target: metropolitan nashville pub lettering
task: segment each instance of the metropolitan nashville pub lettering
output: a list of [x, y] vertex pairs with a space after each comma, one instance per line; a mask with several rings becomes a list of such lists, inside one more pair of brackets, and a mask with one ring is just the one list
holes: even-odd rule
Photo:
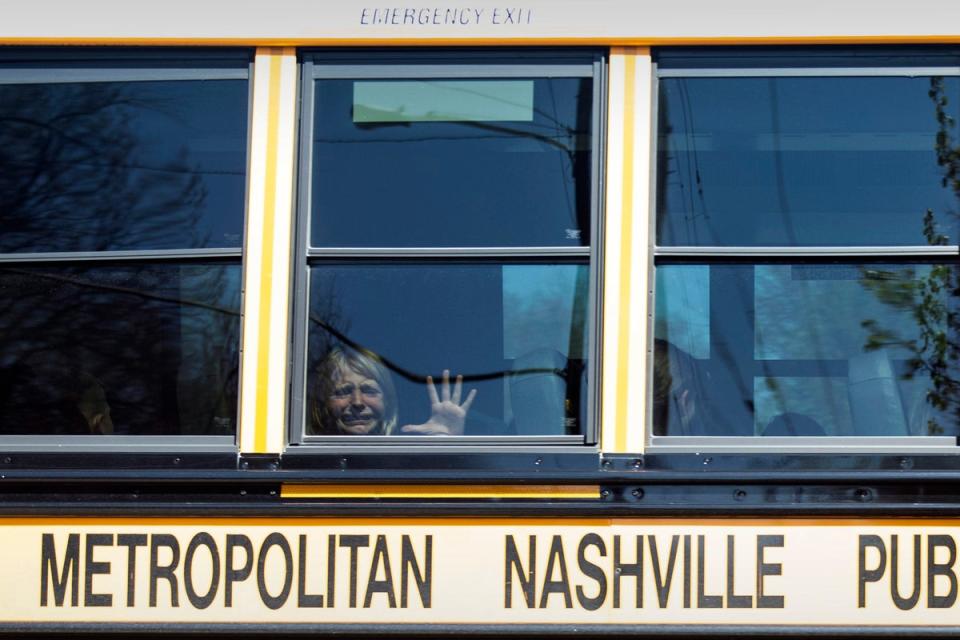
[[[40, 534], [40, 607], [69, 607], [246, 607], [258, 601], [267, 608], [334, 609], [382, 607], [398, 609], [438, 607], [433, 592], [436, 585], [434, 535], [333, 533], [286, 535], [276, 531], [264, 536], [199, 531], [193, 534], [64, 532]], [[459, 566], [457, 551], [474, 555], [484, 549], [447, 549], [448, 565], [436, 567], [445, 582], [471, 580], [479, 598], [489, 598], [485, 607], [502, 605], [503, 610], [566, 609], [784, 609], [790, 590], [783, 563], [787, 545], [783, 534], [744, 534], [650, 533], [623, 535], [589, 532], [578, 534], [504, 534], [483, 547], [500, 561], [480, 562], [490, 573], [475, 576], [476, 563]], [[834, 587], [856, 594], [857, 609], [890, 601], [899, 610], [954, 608], [960, 598], [959, 551], [953, 535], [929, 533], [880, 535], [863, 533], [851, 538], [850, 556], [857, 573]]]

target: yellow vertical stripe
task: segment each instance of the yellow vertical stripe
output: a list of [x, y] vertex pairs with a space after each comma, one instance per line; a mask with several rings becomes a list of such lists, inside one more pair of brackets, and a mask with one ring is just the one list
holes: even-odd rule
[[282, 50], [270, 51], [266, 154], [262, 248], [260, 292], [259, 325], [256, 380], [255, 453], [267, 452], [267, 429], [269, 377], [269, 357], [271, 332], [270, 317], [273, 272], [277, 177], [277, 154], [280, 113], [281, 71]]
[[620, 271], [619, 311], [618, 326], [615, 439], [615, 452], [625, 452], [627, 447], [628, 414], [627, 410], [628, 400], [630, 321], [631, 276], [632, 260], [631, 250], [633, 230], [634, 169], [635, 105], [635, 89], [636, 59], [634, 50], [624, 50], [624, 99], [622, 207]]

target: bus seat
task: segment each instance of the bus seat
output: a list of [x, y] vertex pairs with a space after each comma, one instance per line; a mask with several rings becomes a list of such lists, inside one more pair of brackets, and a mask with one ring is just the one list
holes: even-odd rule
[[885, 350], [877, 350], [856, 355], [849, 359], [848, 382], [848, 395], [854, 436], [904, 436], [908, 434], [904, 410], [893, 366]]
[[514, 361], [509, 386], [510, 400], [514, 418], [513, 422], [517, 435], [565, 435], [567, 386], [566, 376], [567, 358], [554, 349], [539, 349], [518, 356]]
[[761, 435], [767, 437], [789, 436], [794, 437], [810, 436], [815, 437], [827, 435], [824, 428], [815, 420], [809, 416], [793, 412], [786, 412], [775, 416], [764, 428]]

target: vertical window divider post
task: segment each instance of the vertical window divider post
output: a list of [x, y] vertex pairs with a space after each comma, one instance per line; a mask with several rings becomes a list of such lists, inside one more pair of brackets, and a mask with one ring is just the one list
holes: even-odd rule
[[290, 257], [293, 225], [294, 157], [296, 146], [297, 65], [295, 48], [264, 47], [257, 50], [254, 64], [249, 179], [247, 195], [246, 259], [244, 265], [243, 331], [241, 366], [241, 403], [238, 441], [241, 453], [264, 454], [279, 454], [285, 444], [288, 343], [291, 279]]

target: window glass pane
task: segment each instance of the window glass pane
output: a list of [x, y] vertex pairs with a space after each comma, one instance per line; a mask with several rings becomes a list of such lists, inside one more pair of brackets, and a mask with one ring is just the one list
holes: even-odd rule
[[238, 265], [196, 264], [120, 264], [105, 266], [0, 266], [0, 432], [5, 435], [226, 435], [235, 433], [239, 339], [239, 308], [241, 269]]
[[654, 428], [657, 435], [791, 435], [888, 436], [960, 434], [960, 320], [957, 314], [960, 271], [956, 264], [785, 264], [663, 265], [657, 268], [657, 299], [671, 301], [671, 312], [658, 317], [656, 325], [654, 387]]
[[658, 162], [658, 244], [666, 246], [856, 246], [958, 244], [957, 195], [949, 184], [947, 155], [957, 137], [960, 118], [960, 77], [787, 77], [705, 78], [661, 78], [660, 83]]
[[0, 84], [0, 252], [94, 251], [224, 247], [241, 247], [244, 210], [248, 84], [245, 80], [210, 80], [206, 81], [98, 82], [54, 84]]
[[[589, 244], [591, 176], [592, 79], [585, 78], [470, 80], [445, 79], [420, 84], [427, 88], [410, 98], [412, 83], [326, 80], [316, 81], [312, 176], [311, 245], [321, 247], [538, 246], [585, 246]], [[393, 115], [371, 116], [372, 107]]]
[[[477, 392], [465, 420], [465, 435], [561, 435], [582, 433], [586, 407], [588, 269], [585, 265], [493, 264], [421, 265], [372, 264], [366, 265], [317, 266], [311, 269], [307, 390], [307, 435], [380, 433], [396, 414], [394, 435], [404, 435], [403, 426], [427, 424], [432, 416], [425, 376], [434, 376], [439, 392], [443, 369], [464, 376], [461, 405], [473, 389]], [[356, 401], [355, 410], [337, 409], [335, 394], [340, 393], [344, 402], [361, 397], [365, 380], [372, 400]], [[351, 370], [358, 370], [364, 379], [341, 384]], [[347, 367], [331, 351], [352, 356]], [[355, 422], [339, 420], [339, 415], [349, 415]], [[358, 351], [374, 355], [355, 358]]]

